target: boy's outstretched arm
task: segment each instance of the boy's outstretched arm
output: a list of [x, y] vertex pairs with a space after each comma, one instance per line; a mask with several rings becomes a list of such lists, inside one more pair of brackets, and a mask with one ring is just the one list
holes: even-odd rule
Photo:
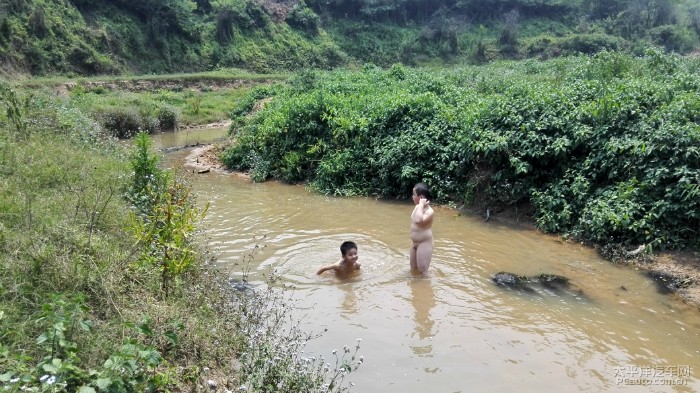
[[319, 269], [316, 274], [319, 275], [326, 271], [330, 270], [334, 270], [335, 266], [336, 265], [327, 265], [329, 266], [325, 266]]

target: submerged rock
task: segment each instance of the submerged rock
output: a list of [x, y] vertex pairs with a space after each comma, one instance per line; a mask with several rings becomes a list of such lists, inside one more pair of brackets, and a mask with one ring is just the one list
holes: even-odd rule
[[519, 290], [530, 291], [534, 290], [528, 286], [529, 281], [527, 277], [517, 275], [513, 273], [505, 272], [499, 272], [492, 277], [492, 281], [498, 286], [506, 288]]
[[498, 272], [491, 279], [497, 286], [513, 290], [535, 294], [540, 296], [547, 295], [560, 295], [573, 297], [579, 300], [587, 299], [582, 290], [571, 285], [568, 278], [563, 276], [552, 274], [544, 273], [534, 276], [523, 276], [508, 272]]
[[569, 289], [569, 280], [567, 277], [551, 274], [543, 274], [536, 276], [536, 280], [542, 284], [545, 287], [556, 290]]

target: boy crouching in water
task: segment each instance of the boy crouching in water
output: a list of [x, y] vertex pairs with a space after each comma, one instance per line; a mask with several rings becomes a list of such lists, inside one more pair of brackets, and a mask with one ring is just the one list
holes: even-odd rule
[[339, 275], [345, 276], [349, 275], [355, 271], [360, 269], [361, 264], [357, 262], [358, 258], [357, 245], [351, 241], [346, 241], [341, 244], [340, 249], [342, 257], [338, 262], [323, 267], [318, 270], [317, 275], [319, 275], [328, 270], [334, 270]]

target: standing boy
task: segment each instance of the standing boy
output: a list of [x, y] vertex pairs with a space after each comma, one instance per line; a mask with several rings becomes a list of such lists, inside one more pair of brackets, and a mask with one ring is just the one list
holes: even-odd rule
[[340, 249], [342, 257], [338, 262], [323, 267], [318, 270], [317, 275], [319, 275], [328, 270], [334, 270], [338, 275], [347, 276], [353, 272], [360, 269], [361, 264], [357, 262], [358, 258], [357, 245], [351, 241], [346, 241], [341, 244]]
[[414, 186], [413, 190], [412, 199], [415, 205], [414, 209], [411, 215], [410, 237], [413, 244], [410, 250], [410, 265], [412, 270], [423, 274], [427, 272], [431, 261], [433, 248], [433, 237], [431, 228], [433, 223], [434, 211], [429, 204], [429, 199], [430, 195], [428, 186], [424, 183], [419, 183]]

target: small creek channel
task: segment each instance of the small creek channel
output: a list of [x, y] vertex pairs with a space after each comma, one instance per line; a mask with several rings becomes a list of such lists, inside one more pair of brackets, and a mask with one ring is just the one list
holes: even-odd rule
[[[327, 332], [307, 345], [307, 352], [332, 359], [331, 350], [354, 345], [359, 337], [365, 363], [347, 378], [358, 392], [700, 392], [700, 312], [672, 297], [657, 293], [655, 283], [636, 271], [604, 261], [593, 250], [533, 231], [465, 215], [447, 207], [437, 206], [434, 227], [435, 247], [433, 260], [428, 277], [412, 277], [408, 263], [410, 201], [390, 201], [367, 198], [338, 198], [311, 193], [303, 187], [269, 182], [256, 184], [237, 176], [212, 172], [193, 177], [193, 186], [201, 203], [208, 202], [211, 208], [203, 225], [209, 245], [218, 255], [218, 266], [239, 275], [240, 267], [233, 267], [250, 253], [258, 240], [265, 248], [254, 258], [250, 273], [262, 282], [264, 274], [275, 268], [285, 282], [294, 285], [298, 313], [306, 330]], [[505, 290], [492, 284], [491, 276], [502, 270], [530, 276], [546, 272], [566, 276], [585, 296], [539, 291], [535, 295]], [[318, 267], [335, 261], [340, 257], [339, 244], [346, 239], [358, 243], [361, 274], [343, 281], [328, 273], [316, 277]], [[198, 142], [206, 143], [224, 136], [224, 129], [154, 135], [154, 145], [161, 148]], [[181, 169], [189, 148], [165, 154], [166, 165]]]

